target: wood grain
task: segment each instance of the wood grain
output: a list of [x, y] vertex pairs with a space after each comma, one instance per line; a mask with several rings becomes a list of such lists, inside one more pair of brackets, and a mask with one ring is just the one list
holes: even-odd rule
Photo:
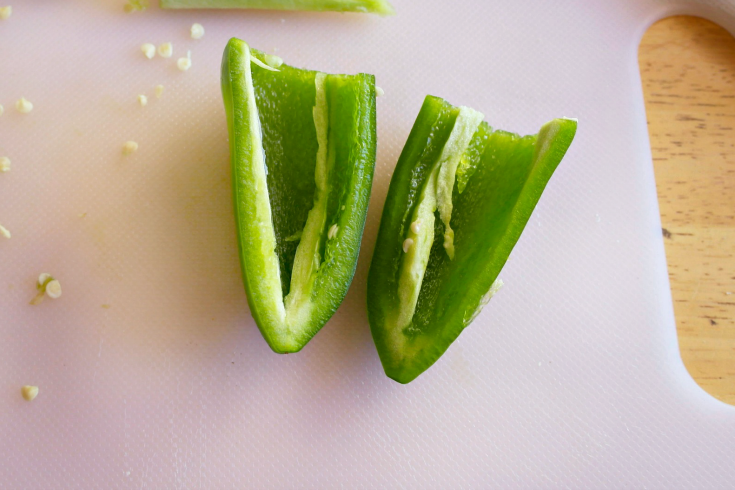
[[663, 229], [662, 234], [665, 245], [681, 352], [685, 365], [700, 386], [718, 399], [735, 405], [735, 215], [735, 39], [721, 27], [699, 18], [678, 16], [665, 19], [653, 25], [644, 36], [639, 48], [639, 58]]

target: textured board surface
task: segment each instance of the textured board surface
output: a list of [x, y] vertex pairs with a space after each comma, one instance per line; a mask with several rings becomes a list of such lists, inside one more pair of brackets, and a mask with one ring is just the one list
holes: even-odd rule
[[[386, 19], [348, 14], [256, 12], [122, 12], [121, 0], [15, 0], [13, 15], [0, 25], [0, 155], [12, 159], [13, 171], [0, 175], [0, 222], [14, 234], [0, 245], [0, 488], [123, 488], [364, 487], [368, 488], [551, 487], [728, 488], [735, 478], [735, 409], [708, 396], [691, 379], [679, 359], [636, 57], [639, 36], [651, 22], [670, 13], [701, 13], [734, 31], [735, 7], [732, 2], [675, 3], [656, 0], [593, 0], [488, 2], [394, 1], [398, 16]], [[301, 353], [287, 356], [272, 354], [251, 319], [240, 279], [232, 212], [226, 127], [219, 87], [219, 64], [224, 44], [234, 35], [297, 66], [332, 72], [371, 72], [387, 94], [378, 100], [378, 163], [362, 251], [353, 287], [335, 316]], [[552, 117], [579, 117], [579, 132], [501, 275], [506, 285], [436, 365], [408, 386], [399, 385], [384, 376], [370, 336], [365, 309], [365, 281], [390, 174], [426, 93], [483, 111], [492, 126], [529, 134]], [[40, 271], [59, 277], [65, 292], [60, 299], [29, 307]], [[173, 42], [174, 57], [144, 59], [139, 45]], [[23, 95], [36, 105], [31, 115], [19, 115], [12, 106]], [[39, 397], [30, 404], [19, 396], [23, 384], [39, 385]], [[187, 35], [192, 22], [202, 22], [207, 34], [197, 42]], [[137, 153], [123, 159], [120, 148], [129, 139], [141, 144]], [[192, 69], [181, 74], [175, 63], [191, 49]], [[148, 107], [138, 107], [137, 94], [148, 94]], [[166, 87], [160, 100], [152, 92], [159, 83]]]

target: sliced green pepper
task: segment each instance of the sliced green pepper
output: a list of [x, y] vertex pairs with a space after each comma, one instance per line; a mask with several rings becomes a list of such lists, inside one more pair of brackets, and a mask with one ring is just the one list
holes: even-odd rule
[[296, 352], [302, 348], [330, 318], [342, 301], [353, 278], [367, 211], [376, 154], [376, 114], [374, 77], [370, 75], [332, 75], [289, 67], [279, 59], [251, 49], [240, 39], [231, 39], [223, 54], [221, 83], [229, 129], [235, 213], [243, 278], [251, 312], [265, 339], [273, 350], [280, 353]]
[[218, 9], [238, 8], [251, 9], [290, 10], [315, 11], [327, 11], [373, 13], [385, 16], [396, 14], [389, 1], [383, 0], [161, 0], [160, 4], [161, 8], [170, 9], [203, 9], [207, 8]]
[[537, 135], [523, 137], [503, 131], [496, 131], [483, 121], [483, 115], [467, 107], [454, 107], [442, 99], [427, 96], [397, 164], [386, 200], [368, 280], [368, 313], [372, 334], [386, 374], [397, 382], [408, 383], [430, 367], [471, 322], [502, 284], [498, 275], [525, 226], [548, 181], [565, 154], [576, 133], [577, 121], [572, 119], [557, 119], [545, 124]]

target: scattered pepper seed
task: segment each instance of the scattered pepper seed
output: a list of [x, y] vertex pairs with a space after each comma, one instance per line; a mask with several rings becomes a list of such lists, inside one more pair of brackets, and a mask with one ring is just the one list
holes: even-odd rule
[[148, 0], [128, 0], [128, 3], [124, 6], [124, 10], [126, 13], [130, 13], [138, 11], [144, 11], [148, 6]]
[[279, 70], [274, 68], [273, 68], [257, 58], [258, 57], [252, 56], [251, 58], [251, 62], [256, 65], [260, 67], [270, 71], [279, 72]]
[[148, 101], [147, 96], [140, 94], [142, 95], [138, 95], [138, 101], [141, 107], [145, 107], [147, 105]]
[[123, 155], [130, 155], [138, 150], [139, 144], [138, 146], [137, 142], [132, 141], [129, 141], [124, 144], [122, 151]]
[[414, 244], [414, 240], [410, 238], [407, 238], [403, 243], [403, 249], [404, 253], [408, 253], [408, 252], [413, 245]]
[[187, 51], [187, 57], [178, 58], [177, 65], [180, 71], [187, 71], [191, 66], [191, 51]]
[[201, 39], [204, 35], [205, 31], [202, 25], [198, 23], [196, 23], [191, 26], [191, 38], [197, 40]]
[[328, 232], [328, 239], [330, 240], [336, 237], [337, 234], [339, 230], [339, 226], [337, 224], [333, 224], [330, 228]]
[[0, 7], [0, 19], [5, 20], [9, 18], [12, 14], [12, 6], [6, 6], [4, 7]]
[[265, 63], [269, 66], [275, 69], [278, 69], [283, 63], [283, 59], [278, 56], [269, 54], [266, 54], [264, 57]]
[[9, 158], [7, 157], [0, 157], [0, 172], [9, 172], [11, 169], [11, 162]]
[[53, 279], [47, 283], [45, 291], [46, 295], [53, 299], [57, 299], [61, 296], [62, 292], [61, 286], [59, 280]]
[[376, 97], [378, 97], [383, 96], [385, 92], [384, 91], [381, 87], [377, 86], [375, 88], [376, 93]]
[[23, 97], [16, 102], [16, 109], [20, 112], [24, 114], [30, 113], [33, 109], [33, 104], [29, 101]]
[[164, 86], [162, 85], [157, 85], [155, 88], [155, 94], [157, 98], [160, 98], [163, 94], [164, 90]]
[[[56, 281], [50, 274], [46, 273], [41, 273], [38, 278], [37, 285], [38, 293], [30, 302], [31, 305], [37, 305], [41, 303], [45, 297], [47, 292], [47, 289], [51, 282]], [[59, 296], [60, 294], [60, 284], [59, 286]]]
[[39, 392], [39, 387], [37, 386], [26, 385], [21, 388], [21, 393], [23, 397], [27, 401], [33, 401], [37, 396]]
[[411, 223], [410, 227], [411, 231], [415, 234], [418, 234], [420, 230], [421, 226], [421, 221], [422, 220], [418, 219], [417, 220]]
[[158, 52], [161, 57], [165, 58], [169, 58], [172, 56], [173, 52], [173, 47], [172, 43], [168, 42], [166, 43], [160, 44], [158, 47]]
[[156, 46], [150, 43], [146, 43], [141, 46], [141, 51], [142, 51], [146, 58], [151, 59], [155, 56], [156, 50]]
[[11, 234], [4, 226], [0, 225], [0, 235], [1, 235], [6, 238], [11, 238]]

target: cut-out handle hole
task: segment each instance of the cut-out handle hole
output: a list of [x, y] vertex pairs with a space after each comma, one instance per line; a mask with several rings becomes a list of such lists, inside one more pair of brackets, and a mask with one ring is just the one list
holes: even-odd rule
[[720, 400], [735, 405], [735, 37], [717, 25], [701, 18], [678, 16], [658, 21], [645, 33], [639, 48], [639, 60], [654, 164], [665, 246], [682, 358], [688, 370], [701, 387]]

